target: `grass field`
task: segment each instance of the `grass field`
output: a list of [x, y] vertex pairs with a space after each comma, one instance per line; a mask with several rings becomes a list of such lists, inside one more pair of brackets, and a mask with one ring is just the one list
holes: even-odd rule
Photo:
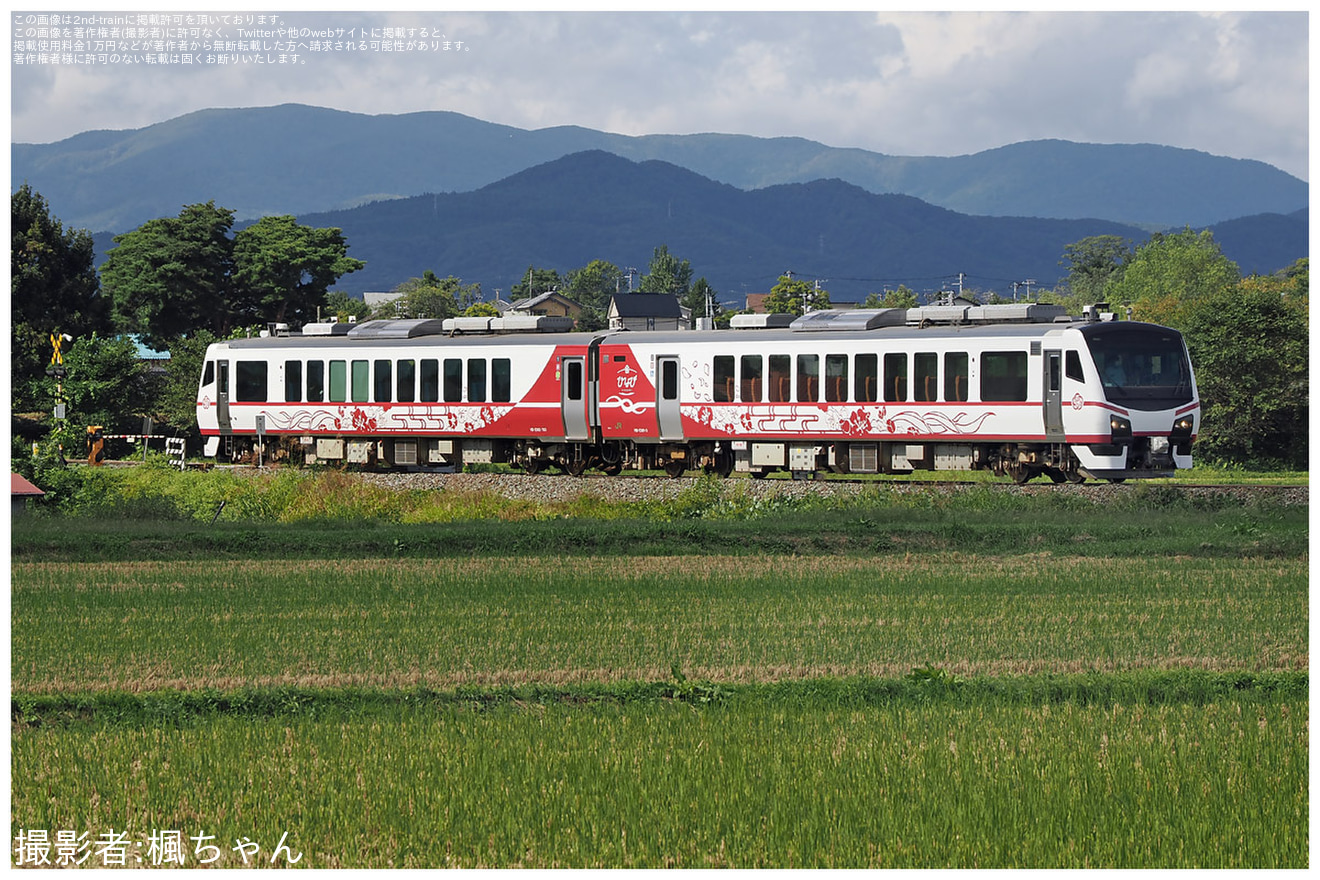
[[95, 842], [110, 830], [128, 835], [127, 864], [148, 856], [153, 831], [181, 831], [185, 866], [200, 863], [192, 835], [214, 835], [218, 866], [242, 866], [241, 839], [258, 841], [263, 865], [283, 835], [299, 866], [1303, 867], [1308, 864], [1309, 620], [1305, 507], [1215, 504], [1164, 492], [1102, 504], [997, 498], [971, 493], [955, 500], [877, 498], [809, 511], [809, 536], [800, 509], [731, 515], [717, 498], [692, 497], [648, 519], [579, 516], [393, 528], [381, 521], [313, 521], [270, 528], [253, 519], [204, 527], [182, 521], [45, 519], [14, 526], [11, 594], [13, 718], [11, 840], [32, 831], [88, 833], [88, 866], [102, 864]]
[[16, 690], [48, 692], [298, 684], [452, 687], [456, 685], [654, 679], [678, 665], [689, 674], [727, 682], [846, 675], [895, 676], [928, 662], [960, 674], [1015, 674], [1167, 668], [1275, 670], [1305, 668], [1308, 570], [1303, 560], [1125, 559], [1121, 563], [1028, 554], [1021, 557], [799, 558], [688, 557], [310, 561], [284, 566], [268, 562], [55, 564], [17, 563], [13, 566], [12, 682]]

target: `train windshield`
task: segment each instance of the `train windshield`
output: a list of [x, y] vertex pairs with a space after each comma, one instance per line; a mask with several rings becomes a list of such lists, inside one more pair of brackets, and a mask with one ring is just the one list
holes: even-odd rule
[[1154, 325], [1131, 322], [1108, 322], [1088, 326], [1082, 330], [1109, 401], [1137, 410], [1160, 410], [1189, 403], [1193, 397], [1192, 374], [1182, 337], [1174, 330]]

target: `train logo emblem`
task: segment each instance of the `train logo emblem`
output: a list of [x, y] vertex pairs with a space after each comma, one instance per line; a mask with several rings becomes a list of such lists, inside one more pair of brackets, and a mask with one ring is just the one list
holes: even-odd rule
[[631, 391], [635, 389], [638, 373], [625, 363], [623, 367], [619, 372], [617, 376], [617, 384], [620, 391]]
[[1071, 402], [1072, 408], [1077, 411], [1082, 411], [1084, 404], [1084, 400], [1080, 392], [1073, 395]]

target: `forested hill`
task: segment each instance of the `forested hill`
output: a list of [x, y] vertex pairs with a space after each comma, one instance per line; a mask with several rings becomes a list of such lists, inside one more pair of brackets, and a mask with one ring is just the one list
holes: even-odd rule
[[577, 151], [602, 150], [637, 161], [659, 159], [744, 190], [835, 178], [868, 192], [905, 194], [963, 214], [1071, 219], [1091, 217], [1151, 228], [1203, 226], [1262, 213], [1292, 214], [1310, 204], [1307, 183], [1265, 164], [1156, 145], [1080, 144], [1056, 140], [1021, 143], [979, 153], [949, 157], [904, 157], [832, 147], [801, 138], [761, 138], [726, 134], [625, 136], [569, 126], [527, 131], [449, 112], [367, 115], [299, 105], [205, 110], [137, 130], [88, 132], [53, 144], [13, 144], [10, 191], [25, 182], [44, 195], [66, 226], [122, 233], [152, 218], [175, 215], [182, 205], [213, 200], [245, 219], [273, 213], [307, 214], [430, 192], [469, 192]]
[[[867, 293], [906, 284], [917, 290], [939, 289], [966, 271], [969, 285], [1009, 293], [1012, 282], [1029, 278], [1050, 287], [1067, 272], [1060, 264], [1065, 246], [1088, 236], [1112, 234], [1144, 242], [1146, 231], [1106, 221], [975, 217], [936, 207], [904, 195], [877, 195], [837, 179], [743, 191], [660, 161], [632, 162], [603, 151], [578, 153], [526, 170], [473, 192], [437, 194], [379, 202], [350, 210], [302, 215], [300, 223], [343, 228], [351, 256], [367, 261], [365, 270], [342, 277], [336, 287], [346, 291], [385, 290], [428, 269], [482, 284], [488, 296], [517, 282], [530, 265], [567, 271], [596, 259], [645, 268], [657, 244], [690, 261], [697, 276], [705, 276], [726, 302], [740, 305], [744, 293], [766, 292], [785, 270], [822, 281], [836, 301], [864, 298]], [[1253, 264], [1252, 221], [1240, 221], [1236, 240], [1248, 243], [1224, 250], [1247, 271], [1271, 272], [1306, 254], [1306, 219], [1269, 217], [1267, 242], [1277, 251], [1268, 265]]]

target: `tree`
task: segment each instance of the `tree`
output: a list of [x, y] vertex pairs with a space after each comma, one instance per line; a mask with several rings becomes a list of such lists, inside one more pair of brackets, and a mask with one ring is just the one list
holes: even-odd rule
[[301, 325], [315, 319], [318, 306], [325, 305], [328, 288], [344, 275], [365, 267], [365, 262], [347, 256], [347, 246], [340, 228], [315, 228], [298, 224], [292, 215], [264, 217], [236, 234], [233, 244], [233, 305], [241, 323], [288, 322]]
[[1130, 303], [1135, 318], [1178, 327], [1182, 325], [1181, 312], [1200, 298], [1221, 293], [1236, 286], [1242, 277], [1237, 265], [1224, 256], [1209, 230], [1194, 232], [1190, 228], [1178, 233], [1166, 234], [1156, 233], [1136, 251], [1124, 268], [1121, 276], [1106, 286], [1105, 297], [1111, 304]]
[[393, 291], [403, 295], [379, 308], [373, 317], [387, 317], [404, 316], [412, 318], [442, 319], [457, 316], [465, 309], [481, 301], [481, 289], [478, 283], [464, 285], [461, 280], [453, 276], [440, 278], [431, 270], [426, 270], [422, 277], [410, 279], [398, 285]]
[[115, 325], [123, 331], [140, 335], [146, 343], [162, 347], [172, 339], [204, 328], [225, 336], [236, 322], [238, 312], [230, 297], [229, 278], [233, 263], [233, 241], [228, 236], [233, 223], [233, 210], [217, 208], [213, 201], [184, 207], [177, 218], [161, 218], [149, 221], [136, 230], [113, 237], [116, 247], [109, 251], [101, 269], [102, 286], [111, 300]]
[[701, 277], [691, 285], [689, 292], [681, 300], [681, 304], [690, 310], [695, 325], [695, 319], [706, 316], [708, 301], [711, 308], [711, 317], [717, 320], [721, 317], [724, 311], [718, 300], [718, 294], [705, 278]]
[[1191, 299], [1180, 311], [1183, 331], [1193, 363], [1202, 404], [1202, 422], [1197, 441], [1198, 453], [1212, 460], [1250, 464], [1284, 464], [1305, 470], [1308, 460], [1309, 370], [1308, 271], [1305, 259], [1277, 276], [1245, 278], [1235, 286], [1221, 288]]
[[[138, 431], [143, 416], [152, 414], [159, 389], [157, 381], [149, 374], [146, 364], [140, 359], [136, 343], [125, 337], [106, 338], [93, 334], [73, 340], [64, 358], [68, 373], [63, 382], [63, 392], [68, 404], [68, 414], [64, 435], [59, 438], [66, 450], [79, 449], [85, 441], [84, 426], [101, 424], [108, 433]], [[55, 380], [45, 377], [48, 394], [53, 398]], [[193, 391], [195, 395], [197, 378], [194, 374]]]
[[603, 310], [607, 309], [611, 299], [620, 289], [620, 280], [623, 276], [619, 267], [612, 263], [597, 259], [578, 269], [570, 270], [564, 278], [564, 295], [585, 307]]
[[204, 363], [207, 346], [218, 339], [215, 335], [204, 329], [188, 336], [175, 339], [169, 346], [170, 357], [154, 408], [157, 421], [164, 427], [172, 430], [178, 434], [187, 434], [195, 442], [201, 438], [196, 421], [196, 407], [198, 386]]
[[491, 303], [487, 302], [478, 302], [467, 307], [463, 312], [463, 317], [497, 317], [499, 313], [495, 306]]
[[550, 269], [540, 269], [530, 266], [520, 282], [512, 286], [510, 293], [512, 301], [533, 297], [559, 288], [563, 285], [563, 281], [556, 270]]
[[642, 293], [668, 293], [683, 299], [688, 293], [691, 285], [692, 269], [688, 260], [679, 260], [668, 252], [667, 245], [662, 245], [654, 249], [653, 256], [648, 268], [648, 272], [643, 276], [639, 286]]
[[371, 316], [373, 310], [361, 299], [355, 298], [342, 291], [333, 290], [327, 292], [321, 318], [334, 317], [343, 322], [347, 322], [351, 318], [358, 321], [364, 320]]
[[109, 330], [109, 317], [105, 298], [99, 295], [92, 239], [86, 230], [67, 230], [51, 215], [45, 199], [25, 183], [11, 197], [11, 295], [12, 349], [11, 353], [12, 411], [24, 412], [51, 402], [38, 397], [32, 384], [42, 378], [54, 352], [49, 338], [53, 332], [79, 337]]
[[915, 308], [919, 306], [919, 301], [915, 293], [901, 283], [897, 290], [885, 290], [884, 294], [870, 293], [863, 303], [863, 308]]
[[818, 287], [817, 283], [792, 279], [790, 275], [786, 274], [781, 276], [764, 301], [766, 311], [772, 313], [788, 313], [800, 315], [807, 311], [814, 311], [830, 309], [828, 291]]
[[324, 304], [328, 287], [343, 274], [360, 269], [365, 264], [346, 255], [347, 246], [339, 229], [301, 226], [289, 216], [266, 217], [230, 238], [235, 213], [212, 202], [185, 206], [178, 217], [150, 220], [134, 231], [117, 236], [101, 268], [102, 285], [111, 302], [115, 327], [139, 335], [147, 343], [161, 348], [174, 339], [204, 329], [224, 338], [238, 325], [279, 321], [302, 324], [315, 318], [316, 306]]
[[1088, 237], [1065, 246], [1064, 254], [1060, 264], [1068, 266], [1069, 270], [1067, 281], [1073, 297], [1083, 304], [1097, 303], [1104, 300], [1106, 285], [1121, 278], [1125, 265], [1133, 256], [1131, 241], [1115, 235], [1101, 235]]

